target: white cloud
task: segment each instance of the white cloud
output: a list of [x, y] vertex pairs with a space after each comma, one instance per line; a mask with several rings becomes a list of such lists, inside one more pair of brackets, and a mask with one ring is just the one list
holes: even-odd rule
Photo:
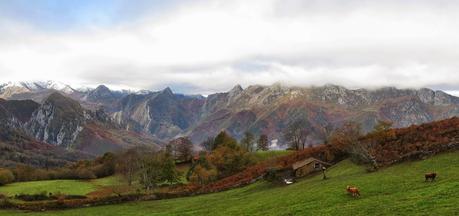
[[183, 85], [191, 93], [207, 93], [226, 90], [236, 83], [246, 84], [268, 84], [279, 81], [296, 85], [321, 85], [327, 83], [335, 83], [350, 87], [395, 86], [401, 87], [446, 86], [459, 86], [459, 64], [457, 60], [459, 44], [459, 22], [458, 5], [442, 1], [380, 1], [372, 3], [365, 1], [295, 1], [263, 0], [239, 1], [199, 1], [193, 4], [185, 4], [159, 16], [146, 16], [134, 22], [108, 27], [91, 26], [85, 29], [58, 32], [42, 30], [13, 20], [0, 22], [0, 76], [2, 80], [51, 79], [69, 83], [88, 84], [104, 83], [113, 85], [155, 89], [169, 85]]

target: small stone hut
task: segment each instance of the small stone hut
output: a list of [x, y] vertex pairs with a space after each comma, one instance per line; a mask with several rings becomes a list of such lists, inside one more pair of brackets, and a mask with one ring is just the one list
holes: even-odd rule
[[319, 171], [321, 171], [323, 167], [327, 167], [331, 166], [331, 164], [317, 159], [312, 157], [311, 157], [304, 160], [300, 161], [297, 162], [292, 165], [293, 176], [296, 177], [302, 177], [314, 172]]

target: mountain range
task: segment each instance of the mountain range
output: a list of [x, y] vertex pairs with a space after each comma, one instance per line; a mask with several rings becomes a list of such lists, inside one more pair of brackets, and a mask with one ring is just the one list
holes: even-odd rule
[[145, 145], [158, 146], [174, 137], [189, 136], [195, 145], [223, 130], [240, 139], [247, 130], [257, 135], [266, 133], [270, 139], [283, 143], [282, 131], [291, 123], [299, 119], [304, 119], [312, 126], [308, 143], [313, 144], [322, 142], [326, 127], [338, 127], [346, 121], [355, 121], [361, 123], [363, 130], [370, 131], [379, 120], [391, 121], [394, 127], [403, 127], [448, 118], [459, 115], [459, 98], [446, 93], [425, 88], [419, 89], [399, 89], [391, 87], [375, 89], [348, 89], [340, 86], [330, 85], [315, 87], [294, 87], [275, 84], [267, 86], [253, 85], [244, 89], [239, 84], [227, 92], [213, 94], [206, 96], [176, 94], [169, 88], [159, 91], [114, 91], [103, 85], [93, 89], [89, 88], [77, 89], [65, 84], [49, 81], [45, 82], [12, 82], [0, 85], [0, 97], [5, 102], [14, 105], [0, 105], [0, 115], [8, 120], [8, 127], [21, 129], [23, 133], [38, 141], [67, 149], [72, 149], [92, 154], [97, 154], [136, 145]]

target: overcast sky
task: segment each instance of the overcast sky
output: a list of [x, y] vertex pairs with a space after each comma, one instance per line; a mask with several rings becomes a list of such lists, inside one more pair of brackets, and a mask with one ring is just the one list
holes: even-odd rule
[[440, 0], [371, 1], [357, 0], [199, 0], [193, 1], [161, 0], [88, 0], [72, 1], [50, 0], [0, 0], [0, 81], [37, 80], [55, 80], [74, 85], [90, 85], [105, 84], [112, 87], [157, 90], [169, 86], [176, 92], [208, 94], [214, 92], [226, 91], [238, 83], [245, 87], [252, 84], [270, 84], [277, 82], [298, 86], [319, 85], [330, 83], [346, 86], [350, 88], [392, 86], [407, 88], [429, 87], [459, 94], [459, 2]]

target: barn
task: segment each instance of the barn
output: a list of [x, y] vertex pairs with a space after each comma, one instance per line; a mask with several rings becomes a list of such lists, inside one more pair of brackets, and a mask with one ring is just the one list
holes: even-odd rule
[[302, 177], [314, 172], [319, 171], [321, 171], [323, 167], [325, 168], [331, 166], [331, 164], [317, 159], [312, 157], [311, 157], [304, 160], [294, 163], [291, 168], [292, 168], [293, 174], [296, 177]]

